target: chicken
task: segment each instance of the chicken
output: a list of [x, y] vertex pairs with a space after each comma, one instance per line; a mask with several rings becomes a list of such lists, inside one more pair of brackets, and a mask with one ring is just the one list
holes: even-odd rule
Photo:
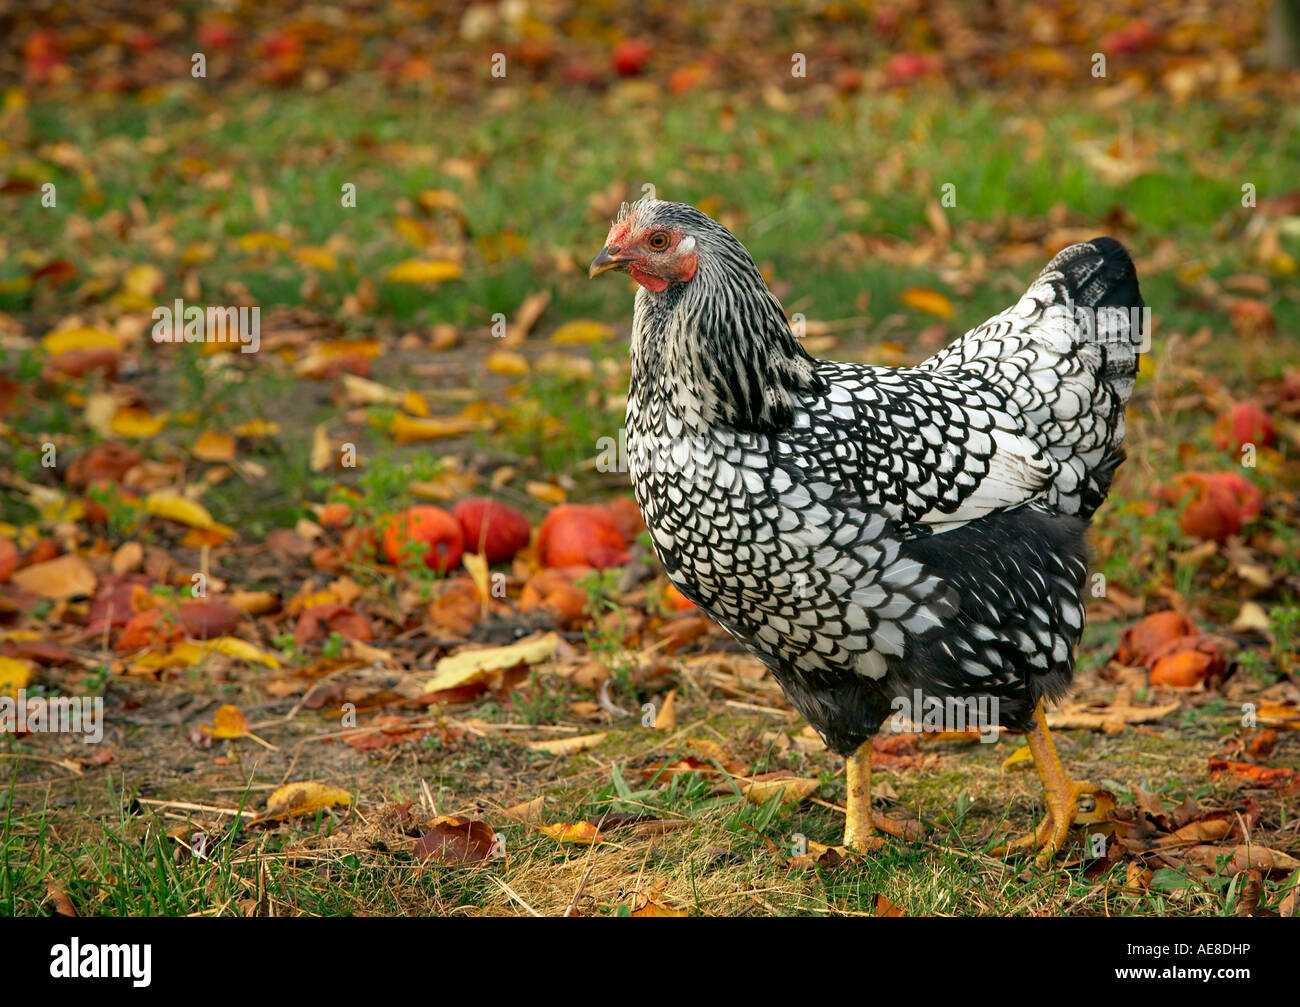
[[1121, 245], [1107, 237], [1072, 245], [1052, 259], [1018, 302], [914, 368], [892, 368], [814, 359], [804, 350], [746, 249], [727, 229], [689, 205], [649, 199], [623, 206], [588, 274], [625, 270], [637, 283], [626, 421], [630, 478], [655, 551], [673, 584], [767, 666], [793, 705], [847, 763], [846, 847], [861, 851], [876, 845], [870, 795], [871, 738], [887, 719], [900, 715], [920, 725], [925, 711], [969, 712], [968, 726], [1024, 731], [1048, 800], [1043, 824], [1008, 848], [1040, 850], [1042, 861], [1058, 852], [1090, 783], [1069, 779], [1055, 751], [1042, 707], [1067, 691], [1084, 619], [1085, 531], [1123, 457], [1124, 411], [1135, 381], [1143, 307], [1133, 264]]

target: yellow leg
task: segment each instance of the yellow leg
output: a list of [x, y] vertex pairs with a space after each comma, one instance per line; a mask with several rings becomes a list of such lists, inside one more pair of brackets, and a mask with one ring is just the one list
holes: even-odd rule
[[871, 806], [871, 740], [867, 739], [847, 760], [846, 767], [847, 791], [846, 822], [843, 845], [848, 849], [863, 852], [877, 845], [880, 841], [874, 834]]
[[1034, 711], [1034, 725], [1027, 735], [1027, 743], [1032, 755], [1035, 768], [1044, 788], [1048, 812], [1035, 830], [1000, 847], [994, 852], [1003, 853], [1025, 850], [1039, 850], [1038, 865], [1045, 868], [1060, 849], [1077, 814], [1079, 797], [1097, 792], [1099, 787], [1085, 780], [1076, 781], [1070, 778], [1062, 765], [1047, 724], [1041, 700]]

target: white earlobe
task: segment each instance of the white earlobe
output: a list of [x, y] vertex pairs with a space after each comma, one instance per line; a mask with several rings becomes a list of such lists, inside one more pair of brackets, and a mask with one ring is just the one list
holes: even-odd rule
[[679, 254], [688, 254], [694, 249], [696, 242], [694, 236], [686, 236], [679, 244], [677, 250]]

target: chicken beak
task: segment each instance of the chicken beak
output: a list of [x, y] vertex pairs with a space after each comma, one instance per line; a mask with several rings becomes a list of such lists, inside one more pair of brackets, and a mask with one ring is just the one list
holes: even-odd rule
[[616, 254], [612, 254], [610, 248], [606, 245], [592, 261], [589, 267], [589, 278], [593, 278], [608, 271], [618, 269], [624, 265], [626, 260], [619, 258]]

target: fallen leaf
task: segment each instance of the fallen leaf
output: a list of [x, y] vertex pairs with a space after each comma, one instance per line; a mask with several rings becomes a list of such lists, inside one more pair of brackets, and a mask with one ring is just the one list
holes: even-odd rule
[[954, 317], [955, 311], [950, 301], [944, 294], [930, 288], [922, 287], [909, 287], [901, 294], [900, 299], [904, 304], [915, 309], [946, 320]]
[[302, 782], [283, 785], [278, 788], [268, 797], [266, 810], [256, 821], [278, 820], [308, 814], [337, 805], [351, 805], [352, 794], [347, 790], [314, 782]]
[[235, 439], [232, 435], [210, 431], [205, 431], [195, 440], [192, 450], [194, 457], [202, 461], [211, 462], [230, 462], [236, 457], [236, 444]]
[[6, 656], [0, 656], [0, 696], [17, 697], [18, 690], [26, 688], [30, 681], [34, 670], [27, 662]]
[[559, 326], [551, 336], [551, 343], [563, 345], [582, 345], [612, 339], [616, 333], [613, 327], [603, 322], [590, 320], [572, 320]]
[[605, 838], [595, 825], [584, 820], [573, 824], [563, 822], [544, 826], [536, 826], [542, 833], [560, 842], [589, 845], [605, 841]]
[[478, 863], [489, 858], [496, 847], [496, 839], [493, 829], [484, 822], [456, 816], [440, 816], [429, 823], [431, 828], [421, 836], [415, 845], [413, 852], [416, 859], [422, 861], [434, 860], [446, 864], [467, 864]]
[[419, 284], [444, 282], [460, 278], [462, 274], [461, 268], [457, 263], [446, 260], [432, 260], [410, 259], [397, 264], [390, 268], [386, 274], [386, 279], [391, 282]]
[[817, 790], [820, 784], [816, 779], [788, 777], [768, 779], [757, 778], [743, 787], [745, 797], [750, 803], [762, 804], [779, 794], [781, 803], [798, 803], [810, 796]]
[[414, 418], [398, 412], [388, 424], [388, 433], [400, 444], [463, 436], [478, 431], [490, 430], [494, 424], [489, 420], [463, 416]]
[[70, 553], [44, 562], [36, 563], [16, 571], [11, 578], [13, 584], [24, 591], [46, 599], [57, 600], [90, 595], [94, 593], [97, 580], [88, 563], [78, 555]]
[[249, 732], [247, 720], [244, 716], [235, 706], [227, 704], [219, 707], [214, 715], [214, 725], [210, 728], [201, 728], [217, 740], [232, 739], [246, 736]]
[[550, 740], [526, 742], [529, 749], [557, 756], [567, 755], [599, 745], [607, 736], [608, 732], [597, 733]]
[[678, 910], [667, 907], [653, 901], [647, 901], [644, 906], [631, 912], [630, 916], [636, 918], [681, 917], [689, 917], [689, 912], [682, 910]]
[[509, 668], [522, 664], [532, 665], [551, 658], [559, 642], [558, 634], [551, 632], [539, 637], [505, 646], [466, 651], [441, 659], [435, 667], [435, 674], [424, 686], [424, 692], [435, 692], [480, 681], [487, 672]]

